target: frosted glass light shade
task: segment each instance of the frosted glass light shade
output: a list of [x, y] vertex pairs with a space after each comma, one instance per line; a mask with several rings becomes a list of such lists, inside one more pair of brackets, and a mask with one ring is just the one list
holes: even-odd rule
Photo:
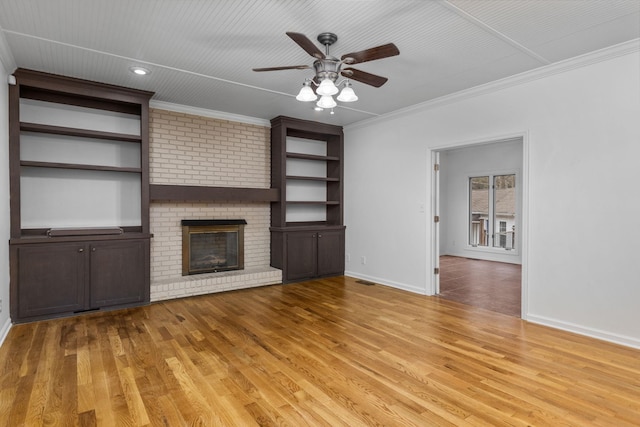
[[329, 96], [337, 94], [339, 90], [336, 86], [333, 81], [327, 78], [325, 78], [320, 84], [317, 90], [316, 91], [319, 95], [324, 96]]
[[333, 96], [325, 95], [320, 98], [316, 105], [319, 107], [327, 109], [336, 107], [338, 105], [332, 97]]
[[346, 85], [342, 90], [340, 94], [337, 98], [338, 101], [345, 102], [353, 102], [358, 100], [358, 98], [353, 90], [350, 85]]
[[317, 96], [309, 85], [305, 83], [296, 97], [297, 101], [308, 102], [317, 100]]

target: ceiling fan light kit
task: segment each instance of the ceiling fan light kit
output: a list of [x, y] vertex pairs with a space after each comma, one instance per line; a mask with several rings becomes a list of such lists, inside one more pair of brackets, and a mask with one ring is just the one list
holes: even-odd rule
[[358, 98], [355, 93], [350, 82], [348, 80], [345, 82], [345, 86], [342, 90], [340, 94], [337, 98], [338, 101], [345, 102], [353, 102], [358, 100]]
[[316, 95], [311, 87], [311, 80], [307, 78], [303, 84], [303, 86], [300, 91], [296, 97], [297, 101], [307, 102], [316, 101], [317, 99]]
[[334, 95], [340, 91], [333, 81], [329, 78], [323, 79], [315, 92], [321, 96], [330, 96]]
[[[349, 67], [342, 69], [343, 64], [350, 65], [399, 55], [399, 49], [391, 43], [364, 50], [343, 55], [340, 59], [329, 55], [329, 47], [339, 39], [335, 34], [327, 32], [318, 35], [317, 39], [325, 48], [325, 54], [310, 40], [302, 33], [286, 32], [288, 36], [310, 55], [316, 59], [313, 64], [315, 75], [313, 79], [307, 78], [296, 98], [300, 102], [312, 102], [318, 99], [316, 95], [321, 95], [316, 104], [316, 109], [330, 109], [333, 115], [333, 108], [338, 105], [332, 96], [340, 93], [336, 99], [341, 102], [353, 102], [359, 100], [349, 80], [355, 80], [376, 87], [382, 86], [389, 79]], [[308, 65], [289, 66], [262, 68], [254, 68], [253, 70], [258, 72], [297, 69], [311, 69]], [[337, 82], [340, 75], [345, 76], [345, 80]], [[317, 87], [314, 92], [312, 84]], [[339, 87], [344, 85], [341, 92]]]
[[328, 109], [333, 108], [337, 106], [337, 104], [331, 95], [323, 95], [317, 103], [316, 105], [319, 107], [324, 109]]

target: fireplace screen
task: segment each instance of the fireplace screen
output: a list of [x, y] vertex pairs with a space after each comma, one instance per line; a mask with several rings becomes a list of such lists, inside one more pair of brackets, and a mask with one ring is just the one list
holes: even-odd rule
[[243, 244], [243, 238], [244, 220], [182, 220], [183, 236], [183, 275], [186, 275], [243, 269], [244, 265]]

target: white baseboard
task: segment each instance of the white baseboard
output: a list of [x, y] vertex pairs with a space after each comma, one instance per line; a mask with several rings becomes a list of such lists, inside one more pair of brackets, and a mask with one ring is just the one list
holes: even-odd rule
[[561, 321], [543, 316], [531, 315], [527, 315], [525, 320], [529, 322], [538, 324], [594, 338], [629, 347], [640, 349], [640, 339], [608, 332], [586, 327], [568, 322]]
[[423, 295], [427, 295], [426, 289], [415, 286], [397, 282], [391, 281], [384, 279], [376, 277], [353, 272], [349, 271], [345, 271], [344, 275], [355, 278], [365, 280], [379, 284]]
[[0, 347], [2, 346], [10, 330], [12, 325], [11, 320], [10, 318], [7, 318], [4, 324], [0, 329]]
[[[529, 314], [523, 319], [529, 322], [546, 326], [613, 343], [628, 347], [640, 349], [640, 339], [604, 331], [554, 319], [542, 316], [533, 315]], [[349, 271], [345, 271], [345, 275], [351, 277], [364, 280], [399, 289], [423, 295], [427, 295], [426, 290], [418, 287], [396, 282], [390, 281], [380, 278], [361, 274]]]

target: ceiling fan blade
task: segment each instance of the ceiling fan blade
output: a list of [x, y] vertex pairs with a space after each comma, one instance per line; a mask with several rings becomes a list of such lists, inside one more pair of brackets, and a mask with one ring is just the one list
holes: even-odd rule
[[388, 80], [388, 78], [376, 75], [352, 68], [346, 68], [341, 71], [341, 73], [344, 77], [358, 81], [375, 87], [380, 87], [385, 84]]
[[305, 35], [301, 33], [290, 32], [286, 32], [287, 35], [303, 49], [310, 55], [318, 59], [322, 59], [326, 57], [323, 52], [309, 39]]
[[399, 49], [392, 43], [383, 45], [364, 50], [343, 55], [340, 59], [346, 64], [355, 64], [389, 57], [399, 55]]
[[257, 68], [253, 68], [253, 71], [259, 72], [268, 71], [289, 70], [290, 69], [310, 69], [311, 67], [307, 65], [296, 65], [294, 66], [283, 66], [277, 67]]

